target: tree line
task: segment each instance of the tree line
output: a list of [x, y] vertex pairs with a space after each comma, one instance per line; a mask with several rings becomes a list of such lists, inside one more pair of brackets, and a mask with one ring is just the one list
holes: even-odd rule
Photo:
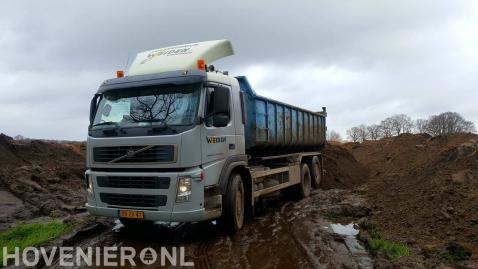
[[[463, 116], [455, 112], [445, 112], [440, 114], [431, 116], [427, 119], [420, 119], [412, 120], [408, 115], [402, 114], [397, 114], [383, 120], [378, 124], [364, 125], [364, 124], [350, 128], [346, 132], [348, 139], [353, 142], [361, 142], [365, 140], [377, 140], [383, 138], [395, 136], [405, 133], [425, 133], [434, 136], [456, 133], [467, 133], [476, 131], [474, 123], [470, 121], [465, 120]], [[341, 136], [337, 133], [333, 135], [332, 130], [329, 135], [329, 139], [334, 140], [336, 135]]]

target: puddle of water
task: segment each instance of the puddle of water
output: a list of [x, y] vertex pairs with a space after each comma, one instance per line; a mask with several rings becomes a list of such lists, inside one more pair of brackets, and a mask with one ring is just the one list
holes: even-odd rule
[[346, 225], [342, 224], [330, 224], [330, 226], [333, 232], [340, 235], [347, 236], [354, 236], [358, 235], [359, 231], [356, 227], [357, 227], [356, 224], [352, 223]]
[[115, 219], [114, 224], [112, 230], [113, 232], [117, 232], [117, 233], [121, 231], [121, 230], [124, 226], [119, 219]]
[[371, 259], [368, 255], [368, 253], [364, 247], [357, 239], [357, 235], [359, 234], [359, 230], [357, 225], [353, 223], [343, 225], [345, 224], [330, 224], [330, 227], [334, 233], [338, 234], [344, 237], [345, 244], [354, 258], [360, 268], [366, 269], [373, 268], [373, 264]]
[[174, 228], [179, 226], [180, 225], [182, 224], [178, 222], [171, 222], [161, 221], [157, 221], [153, 223], [155, 224], [153, 225], [160, 226], [170, 228]]

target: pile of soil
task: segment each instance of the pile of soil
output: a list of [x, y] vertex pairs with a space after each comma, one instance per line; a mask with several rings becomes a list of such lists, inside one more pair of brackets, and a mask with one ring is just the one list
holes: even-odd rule
[[[84, 206], [85, 191], [83, 176], [85, 169], [85, 143], [77, 142], [65, 142], [57, 143], [49, 141], [33, 140], [15, 140], [1, 133], [0, 135], [0, 230], [5, 228], [19, 220], [25, 220], [40, 216], [57, 215], [64, 215]], [[367, 171], [353, 156], [350, 152], [338, 144], [328, 144], [324, 152], [324, 162], [326, 173], [321, 182], [321, 187], [325, 189], [338, 188], [349, 188], [359, 185], [367, 179]]]
[[14, 140], [4, 134], [0, 134], [0, 230], [8, 227], [16, 222], [42, 216], [61, 216], [84, 207], [85, 191], [85, 184], [83, 178], [85, 167], [84, 153], [85, 149], [84, 143], [60, 143], [44, 142], [39, 140], [23, 141]]
[[364, 167], [361, 163], [359, 163], [351, 153], [339, 143], [328, 143], [323, 152], [325, 174], [321, 181], [320, 186], [321, 189], [330, 189], [337, 188], [341, 189], [348, 188], [352, 188], [366, 182], [368, 175], [368, 169]]
[[381, 236], [387, 239], [406, 243], [425, 257], [429, 259], [454, 261], [461, 260], [478, 260], [478, 134], [458, 134], [436, 137], [423, 134], [419, 135], [405, 134], [397, 137], [360, 143], [350, 143], [343, 145], [352, 152], [356, 159], [368, 169], [370, 177], [363, 189], [367, 196], [368, 202], [372, 205], [373, 213], [369, 220]]

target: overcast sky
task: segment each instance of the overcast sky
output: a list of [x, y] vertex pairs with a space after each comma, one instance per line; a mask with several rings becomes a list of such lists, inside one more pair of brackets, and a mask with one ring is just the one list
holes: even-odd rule
[[235, 55], [217, 62], [215, 66], [234, 75], [247, 75], [257, 93], [317, 111], [326, 105], [328, 112], [328, 128], [345, 134], [345, 130], [355, 125], [375, 123], [388, 116], [404, 112], [413, 118], [424, 117], [446, 111], [455, 111], [478, 124], [478, 1], [316, 1], [218, 1], [214, 3], [206, 1], [171, 1], [171, 5], [162, 1], [13, 1], [1, 0], [0, 5], [0, 132], [13, 136], [20, 134], [28, 137], [76, 140], [86, 140], [89, 102], [101, 82], [115, 75], [115, 70], [123, 69], [139, 51], [185, 43], [226, 38], [232, 40]]

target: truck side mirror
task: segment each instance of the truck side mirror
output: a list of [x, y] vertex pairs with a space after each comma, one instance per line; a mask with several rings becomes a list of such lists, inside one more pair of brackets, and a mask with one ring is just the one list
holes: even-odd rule
[[229, 88], [219, 87], [214, 89], [214, 114], [225, 114], [229, 115], [230, 109], [229, 110], [230, 105]]
[[98, 104], [98, 100], [101, 95], [96, 93], [91, 101], [90, 106], [90, 113], [89, 115], [90, 127], [93, 123], [96, 112]]
[[213, 127], [226, 127], [230, 120], [230, 92], [228, 88], [222, 87], [218, 87], [214, 89], [214, 101], [213, 106], [214, 110], [213, 117]]
[[216, 127], [226, 127], [229, 122], [229, 115], [221, 114], [217, 114], [213, 116], [213, 126]]

